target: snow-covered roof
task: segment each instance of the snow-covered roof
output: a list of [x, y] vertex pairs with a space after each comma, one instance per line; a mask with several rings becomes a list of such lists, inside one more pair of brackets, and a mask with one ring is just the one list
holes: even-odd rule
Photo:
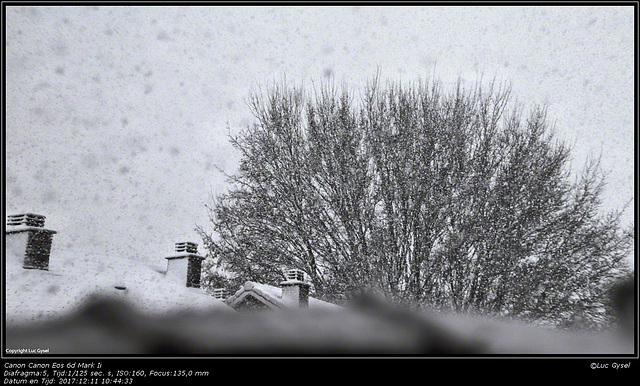
[[190, 288], [168, 276], [161, 270], [141, 262], [121, 257], [63, 252], [58, 254], [54, 249], [51, 255], [48, 270], [24, 269], [19, 262], [12, 259], [6, 259], [6, 300], [6, 324], [11, 325], [43, 321], [63, 316], [80, 308], [86, 300], [95, 295], [119, 298], [128, 302], [141, 312], [149, 314], [162, 314], [184, 310], [193, 311], [218, 310], [223, 309], [231, 311], [229, 306], [198, 288]]
[[[259, 299], [272, 308], [281, 309], [285, 309], [289, 307], [282, 301], [282, 288], [260, 283], [249, 281], [247, 281], [237, 292], [226, 300], [226, 304], [232, 306], [238, 303], [243, 299], [250, 294]], [[309, 296], [308, 303], [310, 309], [336, 310], [343, 309], [340, 306], [317, 299]]]

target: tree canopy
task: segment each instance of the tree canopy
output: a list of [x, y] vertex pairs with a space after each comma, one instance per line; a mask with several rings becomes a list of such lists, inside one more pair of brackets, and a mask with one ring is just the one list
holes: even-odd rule
[[609, 307], [605, 300], [606, 290], [626, 272], [622, 260], [632, 252], [634, 232], [633, 223], [624, 228], [620, 220], [623, 209], [603, 214], [601, 208], [605, 176], [596, 160], [589, 160], [581, 172], [571, 169], [570, 147], [556, 138], [545, 107], [535, 106], [525, 114], [523, 106], [513, 103], [510, 88], [502, 85], [463, 87], [460, 83], [448, 91], [438, 82], [381, 84], [376, 78], [360, 93], [328, 83], [310, 91], [281, 84], [251, 96], [249, 103], [256, 121], [230, 141], [242, 156], [238, 172], [228, 177], [231, 188], [208, 207], [213, 232], [198, 227], [210, 255], [208, 264], [233, 273], [230, 278], [204, 273], [211, 286], [236, 285], [249, 279], [273, 284], [282, 280], [283, 268], [299, 268], [307, 273], [316, 297], [341, 303], [360, 291], [371, 289], [399, 303], [520, 318], [570, 327], [599, 327], [608, 323]]

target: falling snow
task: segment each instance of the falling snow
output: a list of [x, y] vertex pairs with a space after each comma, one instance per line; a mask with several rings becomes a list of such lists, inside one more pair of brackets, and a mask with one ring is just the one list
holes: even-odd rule
[[[253, 121], [244, 101], [252, 89], [282, 78], [311, 86], [314, 81], [330, 78], [358, 89], [379, 71], [387, 78], [411, 81], [433, 75], [450, 84], [460, 77], [469, 84], [480, 77], [511, 81], [516, 98], [527, 103], [547, 103], [560, 137], [575, 145], [573, 166], [580, 169], [589, 155], [602, 155], [603, 169], [611, 171], [604, 201], [607, 208], [619, 208], [633, 197], [633, 112], [634, 56], [633, 7], [400, 7], [388, 8], [366, 7], [27, 7], [11, 6], [6, 8], [6, 204], [8, 213], [31, 211], [47, 215], [49, 225], [60, 232], [55, 242], [157, 263], [175, 240], [194, 238], [194, 225], [207, 223], [205, 204], [211, 194], [226, 190], [225, 177], [216, 167], [233, 174], [239, 158], [227, 139]], [[624, 218], [628, 223], [633, 215], [633, 201]]]

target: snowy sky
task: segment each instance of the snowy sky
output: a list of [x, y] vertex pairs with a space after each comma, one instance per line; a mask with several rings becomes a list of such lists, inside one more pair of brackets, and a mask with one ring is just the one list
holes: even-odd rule
[[[472, 84], [482, 75], [513, 83], [513, 94], [526, 106], [547, 102], [559, 136], [574, 145], [574, 167], [580, 169], [589, 155], [602, 154], [602, 166], [610, 172], [603, 202], [607, 209], [619, 208], [634, 196], [634, 55], [633, 7], [543, 7], [539, 6], [465, 7], [238, 7], [198, 6], [28, 7], [6, 6], [6, 108], [5, 199], [7, 215], [27, 211], [47, 216], [46, 226], [59, 232], [54, 238], [54, 250], [83, 251], [143, 259], [162, 264], [176, 241], [200, 241], [193, 226], [208, 223], [204, 203], [227, 188], [224, 177], [213, 165], [233, 174], [239, 158], [226, 137], [252, 122], [245, 101], [252, 87], [281, 79], [307, 84], [329, 77], [359, 88], [380, 69], [383, 79], [414, 81], [434, 74], [446, 84], [459, 77]], [[633, 219], [633, 203], [625, 214], [625, 224]]]

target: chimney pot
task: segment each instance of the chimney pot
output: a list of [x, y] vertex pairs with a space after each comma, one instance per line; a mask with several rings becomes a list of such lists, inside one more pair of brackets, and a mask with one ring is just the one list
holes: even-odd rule
[[191, 253], [198, 254], [197, 250], [198, 244], [191, 242], [178, 242], [180, 243], [175, 243], [175, 248], [176, 252], [182, 253], [186, 252], [187, 253]]
[[224, 300], [228, 297], [228, 291], [224, 288], [217, 288], [213, 290], [213, 296], [215, 299]]
[[286, 279], [289, 280], [296, 281], [300, 281], [304, 282], [304, 273], [302, 270], [296, 269], [289, 269], [285, 274]]
[[18, 226], [23, 225], [33, 227], [40, 227], [40, 228], [44, 227], [45, 220], [46, 216], [29, 213], [25, 213], [23, 214], [9, 215], [7, 221], [7, 226]]

